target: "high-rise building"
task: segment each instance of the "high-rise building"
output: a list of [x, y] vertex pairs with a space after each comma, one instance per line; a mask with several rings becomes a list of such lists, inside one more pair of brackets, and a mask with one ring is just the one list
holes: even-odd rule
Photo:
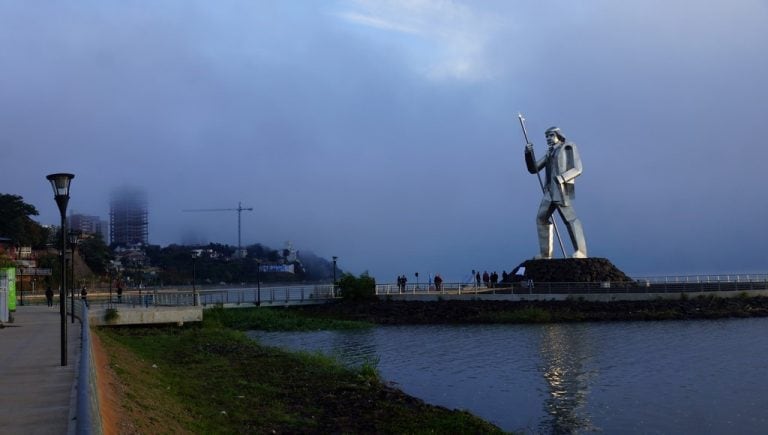
[[76, 213], [73, 212], [68, 219], [70, 230], [86, 234], [96, 235], [100, 233], [104, 241], [108, 240], [109, 235], [107, 230], [108, 226], [108, 222], [102, 219], [98, 216], [93, 216]]
[[127, 187], [113, 191], [110, 203], [110, 243], [116, 245], [124, 246], [135, 245], [148, 245], [148, 222], [147, 199], [146, 194], [142, 189]]

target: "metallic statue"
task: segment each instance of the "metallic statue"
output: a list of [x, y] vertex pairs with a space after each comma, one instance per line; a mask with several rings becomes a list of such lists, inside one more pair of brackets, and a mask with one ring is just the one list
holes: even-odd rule
[[558, 127], [552, 127], [545, 131], [546, 140], [549, 148], [546, 155], [537, 162], [534, 155], [533, 144], [527, 143], [525, 151], [525, 158], [528, 171], [533, 174], [537, 174], [541, 169], [545, 169], [545, 179], [542, 187], [544, 194], [536, 218], [540, 248], [540, 253], [536, 258], [551, 259], [553, 252], [553, 222], [551, 218], [554, 211], [558, 210], [567, 227], [574, 250], [572, 258], [586, 258], [588, 253], [581, 223], [577, 217], [573, 208], [572, 202], [575, 197], [574, 183], [576, 177], [582, 173], [582, 164], [575, 144], [568, 142]]

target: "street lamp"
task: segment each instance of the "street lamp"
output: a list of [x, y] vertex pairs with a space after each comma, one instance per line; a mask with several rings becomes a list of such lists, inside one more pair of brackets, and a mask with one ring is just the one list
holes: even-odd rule
[[261, 263], [262, 263], [261, 259], [256, 259], [257, 268], [256, 272], [257, 282], [257, 306], [260, 306], [260, 275]]
[[112, 295], [113, 275], [113, 267], [111, 263], [110, 263], [108, 267], [109, 291], [109, 299], [108, 308], [112, 308]]
[[193, 305], [196, 306], [198, 305], [197, 300], [195, 281], [196, 281], [196, 264], [197, 254], [194, 250], [192, 254], [193, 277], [192, 278], [192, 287]]
[[59, 295], [60, 309], [61, 361], [61, 366], [67, 366], [67, 338], [65, 301], [66, 269], [65, 265], [66, 239], [66, 211], [70, 195], [70, 184], [75, 175], [67, 173], [57, 173], [48, 175], [46, 178], [50, 182], [54, 192], [54, 197], [60, 212], [61, 223], [60, 230], [61, 234], [60, 255], [61, 281]]
[[21, 246], [18, 242], [16, 246], [17, 264], [17, 268], [19, 272], [18, 280], [19, 288], [20, 305], [22, 306], [24, 305], [23, 294], [23, 271], [21, 263]]
[[71, 285], [70, 289], [71, 309], [71, 322], [74, 323], [74, 316], [75, 284], [74, 273], [75, 253], [75, 249], [79, 241], [79, 236], [77, 232], [73, 231], [69, 231], [68, 235], [68, 239], [71, 255], [71, 272], [70, 277]]
[[338, 257], [336, 256], [332, 256], [333, 266], [333, 283], [331, 295], [333, 297], [335, 297], [336, 293], [336, 286], [337, 282], [336, 281], [336, 277], [337, 261]]
[[337, 256], [333, 256], [332, 258], [333, 264], [333, 281], [334, 287], [335, 289], [336, 281], [336, 277], [337, 261], [338, 257]]

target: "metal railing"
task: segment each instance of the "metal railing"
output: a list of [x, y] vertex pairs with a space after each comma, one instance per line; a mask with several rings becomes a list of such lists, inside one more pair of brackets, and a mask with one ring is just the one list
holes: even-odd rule
[[99, 418], [92, 418], [100, 415], [98, 407], [96, 373], [93, 354], [93, 350], [91, 344], [91, 334], [88, 317], [88, 308], [85, 304], [79, 303], [81, 316], [80, 317], [82, 332], [82, 344], [77, 384], [77, 406], [76, 431], [78, 435], [87, 435], [93, 433], [101, 433], [101, 423]]
[[276, 304], [285, 304], [306, 302], [333, 299], [337, 296], [333, 284], [326, 285], [288, 286], [263, 288], [259, 291], [255, 288], [227, 290], [207, 290], [199, 293], [199, 302], [204, 306], [211, 304], [252, 304], [256, 303], [273, 305]]
[[376, 284], [376, 294], [408, 294], [431, 293], [457, 293], [490, 290], [484, 286], [478, 287], [471, 283], [467, 283], [445, 282], [438, 287], [433, 284], [426, 283], [416, 284], [418, 283], [407, 284], [401, 288], [396, 284]]
[[[282, 286], [255, 288], [226, 288], [199, 290], [186, 289], [182, 290], [143, 290], [140, 294], [135, 292], [126, 292], [119, 298], [112, 294], [111, 304], [116, 307], [123, 306], [137, 307], [164, 306], [190, 306], [198, 304], [204, 306], [216, 304], [247, 304], [280, 305], [296, 303], [302, 303], [319, 302], [336, 298], [338, 294], [331, 283], [321, 285]], [[89, 295], [89, 300], [104, 302], [109, 300], [100, 295], [92, 298]]]
[[630, 281], [576, 282], [535, 282], [530, 280], [511, 283], [500, 283], [492, 287], [478, 286], [471, 283], [444, 283], [439, 289], [433, 284], [411, 284], [401, 287], [396, 284], [380, 284], [376, 286], [376, 295], [413, 294], [589, 294], [612, 293], [673, 293], [725, 291], [736, 292], [755, 290], [768, 290], [768, 274], [726, 274], [718, 275], [669, 276], [637, 278]]

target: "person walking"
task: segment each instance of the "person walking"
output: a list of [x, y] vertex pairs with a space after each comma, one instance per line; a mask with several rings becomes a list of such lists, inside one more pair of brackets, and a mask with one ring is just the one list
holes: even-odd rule
[[118, 283], [117, 290], [117, 302], [120, 303], [122, 302], [122, 298], [123, 290], [122, 286], [119, 284]]
[[81, 290], [81, 299], [87, 308], [89, 305], [87, 299], [87, 294], [88, 294], [87, 290], [85, 286], [83, 286]]
[[439, 273], [436, 273], [434, 278], [434, 282], [436, 290], [437, 291], [441, 291], [442, 289], [442, 284], [443, 280]]
[[48, 286], [45, 292], [45, 295], [48, 307], [52, 307], [53, 305], [53, 292], [50, 286]]

